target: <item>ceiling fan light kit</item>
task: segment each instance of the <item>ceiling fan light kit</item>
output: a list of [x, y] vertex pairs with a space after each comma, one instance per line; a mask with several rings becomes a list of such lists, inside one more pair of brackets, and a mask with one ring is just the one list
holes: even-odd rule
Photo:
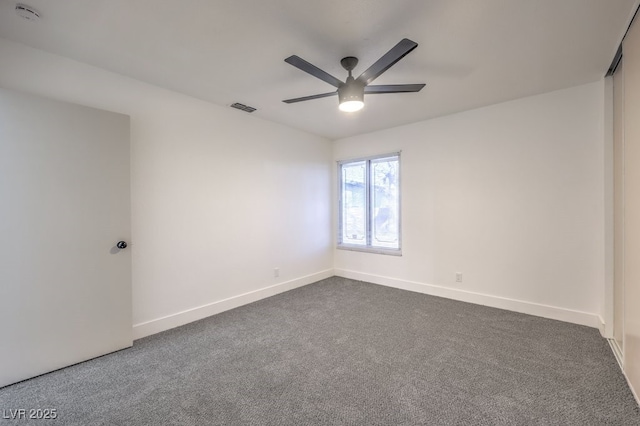
[[357, 78], [352, 77], [352, 71], [358, 63], [358, 59], [354, 57], [346, 57], [341, 60], [341, 64], [348, 73], [346, 83], [342, 81], [295, 55], [285, 58], [286, 62], [315, 77], [320, 79], [337, 88], [334, 92], [320, 94], [284, 100], [285, 103], [293, 103], [337, 95], [339, 100], [339, 110], [347, 112], [358, 111], [364, 107], [364, 94], [404, 93], [411, 92], [419, 92], [426, 84], [373, 85], [369, 84], [419, 45], [415, 42], [405, 38], [390, 50]]
[[359, 110], [363, 108], [364, 106], [364, 102], [359, 100], [352, 100], [350, 101], [344, 101], [339, 104], [339, 109], [344, 112], [354, 112]]

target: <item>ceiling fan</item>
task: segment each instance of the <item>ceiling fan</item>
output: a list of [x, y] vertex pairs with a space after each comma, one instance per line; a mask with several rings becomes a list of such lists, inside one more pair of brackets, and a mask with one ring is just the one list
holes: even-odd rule
[[324, 81], [337, 88], [336, 91], [320, 94], [284, 100], [285, 103], [293, 103], [332, 96], [337, 94], [339, 98], [339, 107], [341, 111], [351, 112], [359, 110], [364, 106], [364, 94], [374, 94], [419, 92], [426, 84], [369, 85], [374, 80], [418, 46], [416, 42], [405, 38], [392, 48], [358, 77], [354, 79], [352, 72], [358, 62], [358, 58], [350, 56], [342, 59], [341, 64], [348, 72], [348, 77], [345, 83], [294, 54], [285, 59], [286, 62]]

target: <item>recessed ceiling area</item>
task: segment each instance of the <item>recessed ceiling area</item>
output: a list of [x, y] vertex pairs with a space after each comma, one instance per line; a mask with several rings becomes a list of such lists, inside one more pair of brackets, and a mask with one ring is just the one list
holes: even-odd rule
[[[257, 108], [253, 115], [333, 139], [375, 131], [491, 104], [595, 81], [604, 77], [637, 4], [637, 0], [429, 0], [329, 0], [313, 2], [290, 0], [217, 0], [30, 0], [25, 3], [37, 10], [42, 19], [33, 23], [15, 14], [16, 1], [0, 0], [0, 37], [77, 60], [223, 106], [237, 102]], [[339, 110], [337, 96], [286, 105], [281, 100], [336, 90], [331, 86], [285, 63], [284, 59], [295, 54], [344, 81], [346, 74], [339, 60], [350, 55], [360, 59], [354, 75], [359, 75], [405, 36], [420, 45], [376, 80], [376, 84], [427, 83], [420, 92], [366, 96], [363, 110], [350, 114]]]

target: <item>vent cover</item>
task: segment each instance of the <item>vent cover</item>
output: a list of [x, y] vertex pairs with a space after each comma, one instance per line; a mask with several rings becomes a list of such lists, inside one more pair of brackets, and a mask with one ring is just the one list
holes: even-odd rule
[[37, 21], [40, 19], [40, 15], [35, 9], [30, 6], [20, 3], [16, 3], [15, 9], [17, 14], [24, 19], [31, 21]]
[[237, 103], [237, 102], [230, 105], [233, 109], [234, 108], [250, 113], [256, 111], [256, 108], [251, 107], [243, 104], [241, 103]]

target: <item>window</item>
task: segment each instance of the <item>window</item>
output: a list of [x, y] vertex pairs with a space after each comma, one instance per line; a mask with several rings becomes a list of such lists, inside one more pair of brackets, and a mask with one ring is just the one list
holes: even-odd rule
[[401, 246], [400, 241], [400, 153], [396, 153], [381, 156], [338, 162], [339, 182], [339, 233], [338, 244], [339, 248], [400, 255]]

